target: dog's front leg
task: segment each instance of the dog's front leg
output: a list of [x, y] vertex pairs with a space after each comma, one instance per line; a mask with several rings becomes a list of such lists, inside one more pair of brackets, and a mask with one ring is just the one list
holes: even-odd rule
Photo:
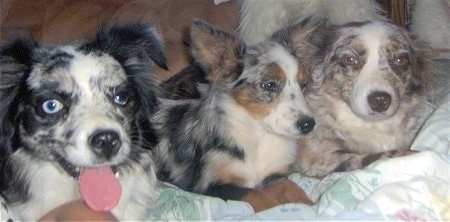
[[281, 204], [290, 203], [301, 203], [311, 205], [312, 202], [303, 190], [296, 184], [288, 179], [283, 179], [273, 182], [266, 186], [252, 190], [243, 196], [242, 200], [250, 203], [255, 211], [256, 212], [271, 208]]
[[321, 138], [316, 140], [301, 141], [299, 145], [299, 149], [297, 162], [295, 165], [295, 170], [306, 176], [315, 177], [320, 179], [334, 172], [344, 172], [363, 168], [378, 160], [388, 158], [398, 157], [408, 155], [415, 152], [407, 149], [408, 148], [394, 150], [370, 153], [360, 153], [348, 150], [344, 141], [337, 139], [329, 139]]
[[233, 184], [221, 184], [211, 185], [204, 194], [211, 196], [219, 197], [225, 200], [231, 199], [234, 200], [239, 200], [247, 202], [252, 206], [255, 212], [263, 211], [281, 204], [290, 203], [297, 203], [312, 204], [312, 202], [301, 188], [293, 182], [285, 178], [271, 182], [272, 183], [256, 188], [249, 188], [243, 187]]
[[393, 150], [381, 152], [373, 153], [363, 153], [365, 154], [357, 153], [351, 153], [353, 152], [342, 154], [346, 160], [344, 161], [334, 168], [332, 172], [343, 172], [352, 170], [361, 169], [365, 167], [378, 160], [388, 158], [398, 157], [405, 156], [416, 152], [406, 149], [399, 150]]

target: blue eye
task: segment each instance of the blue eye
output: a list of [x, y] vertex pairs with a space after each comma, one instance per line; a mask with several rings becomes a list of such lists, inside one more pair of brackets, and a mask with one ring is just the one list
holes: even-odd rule
[[49, 99], [51, 100], [47, 100], [42, 103], [42, 108], [45, 113], [50, 114], [54, 114], [60, 111], [64, 106], [61, 102], [55, 99]]
[[129, 100], [129, 96], [128, 94], [123, 92], [120, 92], [115, 95], [113, 100], [117, 105], [124, 106], [127, 104], [128, 104]]

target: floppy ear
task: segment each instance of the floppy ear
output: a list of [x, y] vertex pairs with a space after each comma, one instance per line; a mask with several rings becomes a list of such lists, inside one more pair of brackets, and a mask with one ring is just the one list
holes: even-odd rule
[[151, 25], [140, 23], [135, 23], [122, 26], [105, 26], [100, 29], [95, 38], [96, 39], [86, 46], [94, 49], [96, 48], [111, 55], [123, 65], [128, 65], [142, 62], [143, 58], [143, 53], [149, 57], [155, 64], [162, 68], [167, 69], [164, 47], [161, 39], [155, 30]]
[[20, 100], [24, 95], [26, 87], [25, 84], [31, 68], [32, 62], [32, 56], [34, 51], [38, 44], [29, 36], [17, 40], [9, 44], [3, 45], [0, 49], [0, 147], [1, 157], [12, 151], [13, 136], [18, 123], [19, 108]]
[[272, 39], [285, 45], [289, 48], [291, 48], [298, 59], [300, 63], [300, 70], [305, 77], [309, 81], [308, 87], [317, 87], [321, 84], [324, 77], [321, 71], [321, 65], [324, 62], [326, 53], [330, 48], [335, 36], [334, 28], [327, 25], [328, 19], [321, 16], [308, 16], [303, 18], [296, 23], [290, 26], [288, 26], [280, 30], [273, 34]]
[[410, 79], [409, 84], [406, 89], [411, 92], [423, 92], [427, 93], [434, 89], [437, 82], [440, 79], [436, 72], [433, 69], [431, 57], [432, 49], [430, 45], [426, 42], [422, 40], [417, 36], [410, 33], [408, 33], [412, 41], [411, 45], [413, 54], [411, 63], [413, 71], [412, 76], [408, 76]]
[[191, 26], [190, 33], [191, 48], [192, 54], [196, 62], [199, 63], [202, 68], [210, 79], [214, 80], [224, 78], [233, 80], [239, 76], [241, 71], [240, 69], [242, 56], [245, 52], [245, 44], [238, 38], [226, 32], [217, 29], [205, 22], [201, 21], [194, 21], [193, 25]]

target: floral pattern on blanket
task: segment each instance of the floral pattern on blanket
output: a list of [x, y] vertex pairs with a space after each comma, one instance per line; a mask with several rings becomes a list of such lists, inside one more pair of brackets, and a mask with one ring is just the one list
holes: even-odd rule
[[240, 201], [224, 201], [217, 198], [207, 197], [186, 192], [173, 188], [161, 188], [158, 207], [152, 209], [150, 220], [287, 220], [393, 220], [406, 221], [429, 220], [450, 220], [450, 157], [444, 154], [440, 154], [432, 151], [424, 151], [416, 154], [404, 157], [379, 161], [362, 170], [331, 175], [321, 181], [309, 178], [304, 178], [297, 174], [292, 175], [291, 179], [303, 187], [311, 198], [317, 197], [322, 194], [316, 205], [310, 206], [299, 204], [286, 204], [258, 213], [254, 213], [248, 204]]
[[193, 194], [181, 191], [175, 188], [164, 188], [160, 190], [161, 195], [158, 206], [152, 210], [151, 220], [251, 220], [255, 221], [262, 220], [395, 220], [403, 221], [436, 220], [450, 221], [450, 111], [450, 95], [448, 95], [442, 104], [429, 119], [415, 141], [411, 149], [421, 152], [408, 156], [377, 161], [364, 169], [350, 172], [332, 174], [319, 181], [313, 178], [302, 177], [298, 174], [292, 174], [289, 178], [302, 187], [309, 196], [316, 204], [312, 206], [297, 204], [287, 204], [275, 207], [259, 213], [254, 213], [248, 204], [240, 201], [224, 201], [220, 199]]

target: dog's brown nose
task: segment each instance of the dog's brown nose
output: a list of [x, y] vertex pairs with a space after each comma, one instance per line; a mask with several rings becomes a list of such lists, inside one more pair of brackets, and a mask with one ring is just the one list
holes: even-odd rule
[[314, 119], [310, 117], [304, 117], [297, 121], [297, 126], [300, 131], [304, 134], [306, 134], [310, 132], [314, 129], [315, 125], [316, 124]]
[[376, 91], [369, 94], [368, 98], [368, 102], [372, 110], [373, 110], [377, 112], [383, 112], [385, 111], [390, 107], [392, 98], [391, 97], [388, 93], [380, 91]]
[[117, 154], [121, 145], [121, 142], [119, 134], [115, 131], [111, 130], [99, 130], [101, 131], [97, 131], [92, 135], [91, 135], [89, 139], [89, 143], [91, 146], [94, 153], [107, 159], [108, 159]]

